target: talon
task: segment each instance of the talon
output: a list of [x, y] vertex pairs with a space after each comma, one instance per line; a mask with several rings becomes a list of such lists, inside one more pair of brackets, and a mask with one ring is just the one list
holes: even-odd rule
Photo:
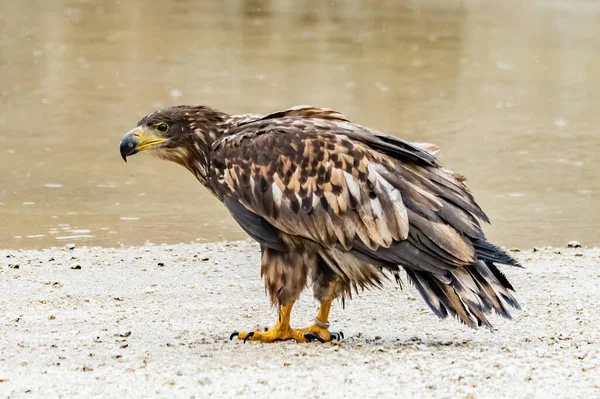
[[341, 339], [345, 339], [344, 334], [341, 330], [339, 333], [339, 334], [341, 337]]
[[238, 331], [234, 331], [230, 336], [230, 341], [235, 337], [239, 335], [239, 332]]
[[340, 337], [341, 338], [339, 333], [335, 332], [332, 332], [330, 333], [333, 340], [334, 339], [340, 341]]
[[311, 333], [307, 333], [303, 336], [308, 340], [317, 340], [321, 343], [325, 343], [325, 340], [317, 334]]
[[248, 332], [244, 338], [243, 341], [245, 344], [247, 340], [253, 336], [254, 336], [254, 332]]

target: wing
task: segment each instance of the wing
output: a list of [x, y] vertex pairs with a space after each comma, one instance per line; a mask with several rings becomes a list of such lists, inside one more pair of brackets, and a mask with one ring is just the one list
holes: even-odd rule
[[230, 131], [228, 135], [232, 136], [243, 131], [247, 131], [248, 125], [259, 126], [265, 126], [264, 122], [276, 124], [284, 124], [296, 121], [297, 126], [304, 127], [308, 124], [312, 124], [315, 130], [332, 129], [338, 134], [342, 134], [353, 140], [366, 144], [371, 148], [389, 155], [395, 159], [404, 160], [411, 160], [421, 164], [436, 166], [437, 162], [433, 154], [438, 150], [437, 146], [426, 143], [410, 143], [397, 137], [380, 132], [376, 130], [353, 123], [345, 116], [331, 109], [313, 107], [306, 104], [263, 116], [253, 115], [242, 115], [232, 118], [238, 122]]
[[478, 237], [483, 235], [475, 216], [486, 217], [474, 203], [464, 185], [450, 174], [438, 168], [432, 154], [421, 147], [349, 122], [346, 118], [334, 111], [308, 107], [298, 107], [241, 124], [231, 129], [228, 135], [216, 143], [213, 150], [211, 186], [223, 198], [228, 197], [237, 201], [249, 211], [263, 218], [278, 230], [290, 235], [303, 237], [327, 247], [340, 245], [348, 251], [356, 246], [355, 239], [373, 252], [381, 247], [388, 248], [395, 242], [402, 242], [410, 238], [428, 251], [459, 265], [472, 263], [475, 258], [475, 249], [463, 233]]
[[[221, 198], [227, 198], [226, 204], [232, 213], [231, 200], [238, 202], [247, 210], [261, 217], [278, 230], [292, 236], [298, 236], [315, 242], [326, 247], [335, 247], [338, 243], [348, 250], [352, 248], [355, 235], [368, 247], [373, 249], [406, 239], [409, 226], [407, 213], [400, 192], [379, 176], [375, 165], [386, 161], [382, 155], [359, 143], [355, 143], [343, 135], [317, 130], [313, 124], [301, 126], [297, 123], [277, 123], [268, 120], [245, 125], [233, 135], [221, 141], [214, 149], [212, 159], [211, 185]], [[241, 210], [236, 208], [238, 216]]]
[[210, 184], [242, 227], [263, 245], [279, 246], [283, 235], [310, 240], [325, 248], [341, 249], [370, 264], [393, 269], [402, 265], [431, 308], [441, 317], [454, 313], [466, 324], [489, 324], [484, 315], [492, 309], [506, 317], [510, 317], [500, 298], [518, 308], [518, 304], [507, 290], [513, 288], [492, 262], [519, 265], [516, 261], [486, 240], [478, 220], [489, 221], [464, 184], [461, 176], [440, 167], [432, 153], [437, 148], [428, 144], [413, 144], [352, 123], [335, 111], [300, 107], [246, 122], [232, 128], [227, 136], [216, 142], [213, 148]]

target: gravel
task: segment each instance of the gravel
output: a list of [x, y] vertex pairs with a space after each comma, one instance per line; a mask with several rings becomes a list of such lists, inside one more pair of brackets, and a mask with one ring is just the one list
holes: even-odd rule
[[[359, 293], [343, 307], [336, 303], [330, 320], [333, 330], [342, 330], [347, 338], [341, 342], [298, 344], [291, 342], [268, 344], [228, 341], [230, 332], [268, 326], [276, 320], [276, 313], [267, 300], [259, 274], [259, 250], [255, 244], [246, 241], [197, 245], [151, 246], [114, 249], [67, 246], [40, 251], [20, 250], [0, 250], [0, 397], [85, 397], [160, 398], [292, 396], [317, 398], [398, 396], [402, 397], [465, 398], [600, 397], [600, 267], [600, 248], [545, 248], [512, 252], [527, 268], [503, 268], [517, 290], [523, 311], [515, 311], [513, 322], [493, 317], [496, 332], [469, 329], [452, 320], [437, 320], [410, 284], [401, 289], [390, 282], [384, 289]], [[306, 326], [313, 320], [317, 307], [308, 289], [292, 313], [293, 325]]]

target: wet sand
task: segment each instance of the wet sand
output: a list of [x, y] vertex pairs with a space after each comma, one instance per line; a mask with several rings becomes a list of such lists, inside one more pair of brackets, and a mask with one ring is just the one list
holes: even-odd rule
[[[347, 338], [340, 343], [312, 344], [281, 343], [271, 344], [242, 343], [227, 340], [231, 331], [271, 325], [276, 316], [265, 295], [259, 275], [259, 252], [255, 243], [239, 242], [195, 245], [149, 246], [114, 249], [77, 247], [42, 250], [0, 250], [0, 397], [163, 397], [168, 398], [257, 396], [328, 397], [514, 397], [600, 397], [600, 333], [597, 325], [600, 314], [600, 248], [550, 248], [513, 253], [526, 265], [526, 269], [503, 268], [515, 286], [523, 311], [515, 311], [513, 322], [494, 317], [495, 332], [469, 329], [452, 320], [439, 321], [409, 284], [402, 291], [390, 282], [384, 290], [364, 292], [348, 302], [344, 311], [339, 303], [332, 309], [332, 330], [342, 330]], [[307, 291], [292, 316], [294, 325], [303, 326], [312, 321], [317, 307]]]

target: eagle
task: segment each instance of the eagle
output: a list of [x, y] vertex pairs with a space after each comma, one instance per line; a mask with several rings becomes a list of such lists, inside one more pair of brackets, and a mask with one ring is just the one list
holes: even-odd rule
[[[144, 117], [121, 139], [120, 152], [123, 159], [145, 150], [160, 158], [182, 165], [224, 205], [241, 228], [261, 246], [261, 276], [272, 305], [278, 309], [279, 316], [274, 326], [264, 331], [235, 331], [230, 338], [262, 342], [293, 340], [297, 342], [340, 340], [344, 334], [330, 331], [329, 315], [332, 302], [338, 298], [342, 304], [360, 290], [382, 287], [385, 280], [393, 278], [402, 286], [402, 270], [434, 313], [441, 318], [451, 315], [470, 327], [493, 327], [486, 316], [494, 312], [510, 320], [508, 307], [521, 308], [513, 295], [514, 289], [497, 264], [521, 266], [514, 258], [486, 239], [480, 222], [490, 222], [465, 184], [465, 177], [444, 168], [435, 157], [438, 147], [432, 144], [411, 142], [352, 122], [345, 116], [331, 109], [303, 105], [268, 114], [231, 115], [203, 105], [180, 105], [158, 110]], [[294, 303], [309, 283], [320, 306], [313, 324], [305, 328], [291, 328], [290, 317]]]

